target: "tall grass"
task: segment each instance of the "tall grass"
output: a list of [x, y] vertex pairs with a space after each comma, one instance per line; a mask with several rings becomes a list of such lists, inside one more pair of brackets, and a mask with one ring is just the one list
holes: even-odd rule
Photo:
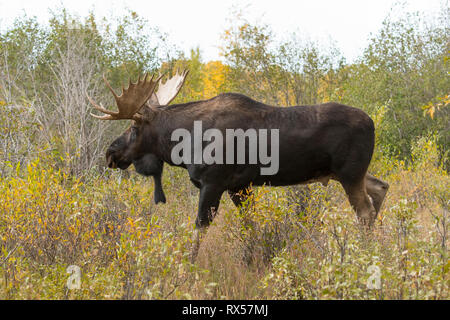
[[[390, 183], [391, 187], [373, 232], [367, 233], [360, 228], [340, 185], [332, 182], [327, 188], [315, 183], [304, 189], [258, 187], [240, 210], [235, 208], [227, 196], [223, 196], [218, 214], [203, 241], [196, 262], [191, 264], [189, 257], [199, 192], [190, 184], [186, 171], [178, 168], [166, 168], [163, 181], [168, 200], [168, 204], [155, 206], [152, 201], [153, 186], [150, 180], [133, 173], [129, 174], [113, 171], [76, 179], [64, 172], [54, 169], [52, 156], [42, 157], [28, 164], [7, 168], [10, 174], [0, 177], [0, 299], [283, 299], [449, 299], [449, 275], [448, 243], [450, 179], [436, 160], [438, 153], [434, 137], [418, 139], [411, 154], [417, 155], [411, 165], [406, 166], [403, 162], [379, 157], [374, 160], [372, 171]], [[68, 290], [67, 283], [71, 274], [66, 272], [71, 264], [81, 268], [81, 285], [79, 289]], [[368, 283], [375, 274], [376, 266], [380, 272], [380, 288], [371, 289]]]

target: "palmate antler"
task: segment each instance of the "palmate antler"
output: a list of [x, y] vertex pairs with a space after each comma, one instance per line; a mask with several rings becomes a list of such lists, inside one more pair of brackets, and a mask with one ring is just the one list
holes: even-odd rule
[[172, 78], [168, 79], [165, 83], [162, 83], [162, 78], [159, 82], [158, 90], [153, 94], [149, 102], [153, 106], [164, 106], [170, 104], [177, 95], [181, 89], [184, 83], [186, 77], [189, 72], [188, 70], [184, 70], [180, 75], [177, 70], [176, 74]]
[[116, 120], [125, 119], [140, 120], [141, 116], [137, 113], [153, 94], [156, 86], [162, 75], [158, 77], [154, 82], [152, 77], [148, 82], [148, 72], [143, 79], [139, 75], [138, 81], [133, 84], [130, 78], [128, 89], [122, 88], [122, 94], [118, 96], [112, 88], [104, 74], [103, 78], [107, 86], [113, 94], [119, 111], [115, 112], [106, 109], [102, 106], [97, 104], [86, 94], [88, 99], [94, 108], [106, 114], [107, 115], [101, 116], [90, 113], [94, 117], [103, 120]]

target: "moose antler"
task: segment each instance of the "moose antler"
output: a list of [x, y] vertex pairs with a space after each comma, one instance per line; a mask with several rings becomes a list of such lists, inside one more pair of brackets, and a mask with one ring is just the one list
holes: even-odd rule
[[150, 100], [150, 105], [163, 106], [168, 105], [177, 95], [181, 89], [184, 83], [186, 77], [189, 72], [188, 70], [184, 70], [180, 75], [177, 70], [176, 74], [172, 78], [168, 79], [165, 83], [162, 83], [162, 80], [159, 80], [159, 85], [158, 89], [152, 96]]
[[147, 82], [148, 72], [142, 80], [140, 75], [136, 83], [132, 83], [131, 78], [127, 90], [122, 85], [122, 94], [118, 96], [112, 88], [104, 74], [103, 78], [107, 86], [113, 94], [119, 111], [115, 112], [106, 109], [102, 106], [97, 105], [86, 93], [88, 99], [94, 108], [106, 114], [107, 115], [101, 116], [90, 113], [94, 117], [103, 120], [112, 120], [129, 119], [138, 120], [142, 118], [137, 113], [152, 95], [156, 86], [156, 85], [162, 76], [160, 76], [153, 82], [153, 77]]

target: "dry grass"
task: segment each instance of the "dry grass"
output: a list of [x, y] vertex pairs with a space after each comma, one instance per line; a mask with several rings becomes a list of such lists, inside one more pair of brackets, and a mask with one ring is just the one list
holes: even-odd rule
[[[258, 188], [243, 210], [236, 209], [225, 194], [222, 200], [219, 213], [202, 242], [196, 264], [189, 261], [193, 227], [197, 208], [198, 192], [190, 183], [186, 171], [176, 168], [166, 168], [164, 182], [168, 204], [155, 206], [152, 202], [152, 185], [150, 181], [133, 173], [128, 175], [116, 172], [79, 181], [48, 166], [52, 160], [41, 159], [20, 168], [9, 168], [11, 174], [0, 179], [1, 198], [0, 203], [0, 299], [313, 299], [449, 299], [448, 222], [449, 176], [430, 160], [434, 150], [425, 149], [430, 157], [416, 160], [413, 167], [387, 159], [374, 161], [372, 170], [390, 183], [391, 187], [375, 230], [368, 234], [361, 230], [339, 184], [331, 183], [327, 188], [314, 184], [305, 189], [277, 188]], [[68, 265], [78, 265], [81, 270], [81, 288], [74, 290], [67, 290]], [[381, 289], [368, 289], [366, 283], [371, 274], [367, 269], [372, 265], [380, 266], [381, 274]]]

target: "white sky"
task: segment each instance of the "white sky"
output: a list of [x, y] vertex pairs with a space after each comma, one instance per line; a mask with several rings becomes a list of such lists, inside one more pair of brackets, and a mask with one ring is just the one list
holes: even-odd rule
[[[219, 59], [220, 36], [228, 25], [231, 9], [234, 4], [244, 8], [243, 2], [248, 5], [245, 16], [251, 21], [266, 21], [275, 33], [280, 34], [295, 31], [308, 35], [312, 39], [333, 39], [349, 62], [357, 57], [365, 46], [371, 32], [375, 33], [381, 27], [381, 23], [388, 13], [396, 0], [269, 0], [246, 1], [228, 0], [174, 0], [168, 1], [142, 0], [98, 0], [94, 1], [82, 0], [71, 1], [59, 0], [0, 0], [0, 31], [25, 12], [30, 16], [37, 16], [40, 22], [47, 22], [50, 10], [63, 6], [73, 13], [83, 17], [92, 9], [98, 17], [121, 16], [125, 8], [129, 8], [148, 20], [151, 25], [155, 25], [170, 35], [170, 39], [186, 52], [199, 45], [204, 61]], [[408, 11], [419, 11], [427, 13], [437, 12], [445, 2], [447, 6], [449, 0], [406, 0]]]

